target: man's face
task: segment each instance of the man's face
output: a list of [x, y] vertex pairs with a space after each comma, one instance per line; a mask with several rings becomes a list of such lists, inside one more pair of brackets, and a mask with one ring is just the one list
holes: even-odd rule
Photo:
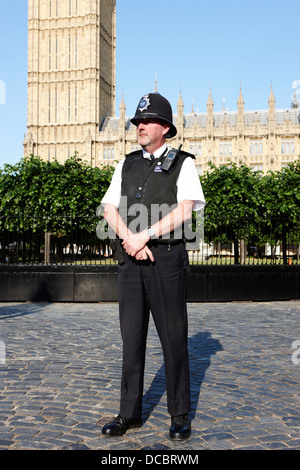
[[146, 152], [152, 153], [163, 145], [165, 141], [165, 136], [170, 128], [167, 124], [160, 121], [156, 119], [147, 119], [143, 120], [137, 121], [137, 138], [138, 142]]

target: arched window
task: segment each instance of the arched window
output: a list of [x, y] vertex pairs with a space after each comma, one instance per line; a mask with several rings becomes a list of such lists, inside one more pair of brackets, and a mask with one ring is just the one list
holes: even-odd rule
[[294, 154], [294, 141], [291, 141], [291, 154]]
[[290, 153], [290, 149], [289, 146], [290, 148], [289, 142], [288, 140], [286, 143], [286, 153], [289, 154]]

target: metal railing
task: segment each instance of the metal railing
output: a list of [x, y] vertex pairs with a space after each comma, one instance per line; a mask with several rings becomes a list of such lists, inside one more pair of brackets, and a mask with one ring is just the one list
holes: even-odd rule
[[[99, 240], [96, 231], [97, 221], [91, 221], [89, 228], [82, 228], [82, 218], [68, 215], [61, 224], [62, 230], [58, 229], [60, 221], [56, 220], [56, 230], [43, 229], [41, 222], [37, 223], [37, 219], [28, 217], [20, 219], [13, 217], [0, 220], [0, 265], [89, 265], [94, 266], [116, 264], [110, 245], [108, 240]], [[190, 264], [195, 265], [222, 265], [227, 266], [240, 264], [249, 265], [272, 265], [276, 264], [295, 265], [300, 265], [300, 224], [291, 224], [287, 219], [274, 219], [260, 223], [242, 219], [233, 225], [217, 220], [213, 225], [210, 220], [204, 227], [204, 239], [196, 250], [188, 251]]]

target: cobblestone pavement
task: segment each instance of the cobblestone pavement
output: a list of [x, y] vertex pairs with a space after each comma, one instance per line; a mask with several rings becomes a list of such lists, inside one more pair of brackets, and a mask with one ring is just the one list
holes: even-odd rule
[[109, 438], [101, 435], [101, 426], [119, 411], [119, 382], [121, 363], [121, 344], [118, 321], [118, 304], [0, 303], [0, 450], [34, 449], [57, 450], [63, 449], [146, 450], [258, 449], [300, 449], [300, 301], [282, 302], [189, 304], [189, 343], [192, 402], [192, 437], [185, 442], [169, 441], [168, 434], [170, 422], [166, 409], [165, 378], [160, 344], [152, 320], [150, 324], [145, 376], [144, 403], [144, 424], [141, 429], [128, 431], [123, 437]]

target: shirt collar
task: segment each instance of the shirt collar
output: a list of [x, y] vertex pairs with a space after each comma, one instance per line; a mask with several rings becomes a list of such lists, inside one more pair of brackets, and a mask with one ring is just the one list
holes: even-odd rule
[[[166, 143], [165, 145], [164, 143], [163, 146], [156, 150], [153, 154], [155, 158], [155, 159], [160, 157], [167, 147]], [[143, 150], [143, 157], [150, 160], [150, 153], [147, 152]]]

